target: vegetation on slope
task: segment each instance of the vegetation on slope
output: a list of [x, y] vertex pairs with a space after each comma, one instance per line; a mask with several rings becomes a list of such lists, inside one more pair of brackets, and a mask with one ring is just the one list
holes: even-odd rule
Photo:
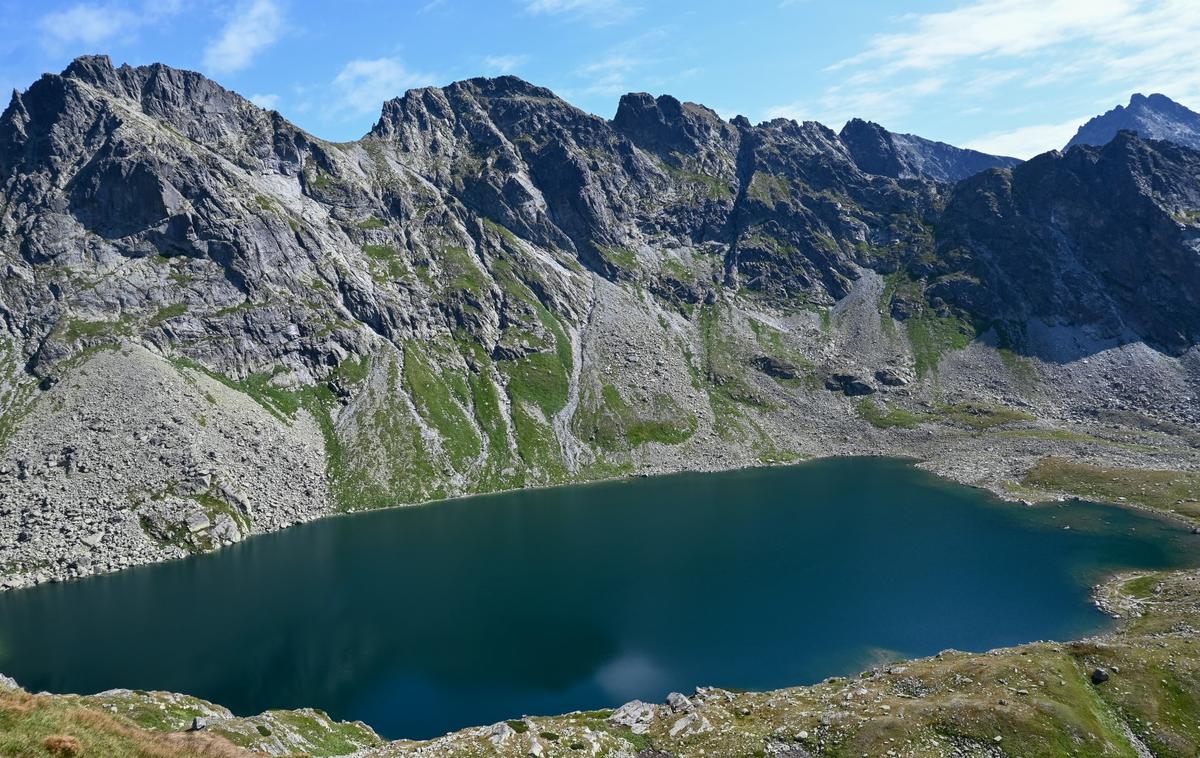
[[1024, 477], [1023, 484], [1045, 491], [1066, 493], [1093, 500], [1130, 503], [1165, 511], [1170, 511], [1200, 522], [1200, 474], [1166, 470], [1102, 467], [1055, 457], [1046, 457], [1033, 466]]
[[23, 691], [6, 689], [0, 684], [0, 755], [24, 758], [83, 758], [89, 756], [102, 756], [106, 758], [239, 758], [250, 754], [219, 735], [199, 733], [162, 732], [140, 727], [131, 719], [114, 715], [70, 697], [29, 694]]

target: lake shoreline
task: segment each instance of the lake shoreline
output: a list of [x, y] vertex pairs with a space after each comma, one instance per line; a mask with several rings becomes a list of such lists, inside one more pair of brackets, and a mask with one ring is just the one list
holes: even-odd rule
[[[1159, 515], [1083, 502], [1060, 508], [1021, 508], [894, 458], [828, 458], [797, 465], [610, 481], [359, 513], [360, 518], [322, 520], [207, 555], [0, 597], [0, 637], [8, 641], [0, 668], [39, 689], [89, 691], [115, 686], [187, 692], [246, 711], [311, 703], [341, 718], [361, 718], [392, 734], [410, 734], [402, 704], [426, 703], [408, 718], [430, 719], [425, 729], [450, 728], [518, 709], [545, 712], [649, 694], [705, 681], [757, 691], [853, 671], [877, 658], [910, 657], [949, 647], [977, 651], [1039, 638], [1070, 638], [1102, 631], [1110, 619], [1090, 602], [1093, 583], [1130, 567], [1161, 569], [1190, 565], [1191, 538]], [[66, 630], [45, 636], [66, 614], [111, 618], [91, 628], [87, 641]], [[130, 647], [128, 625], [137, 625], [152, 642]], [[265, 670], [271, 661], [310, 661], [299, 669]], [[220, 605], [203, 614], [192, 598], [221, 597]], [[562, 638], [576, 643], [544, 660]], [[344, 651], [328, 662], [312, 651]], [[759, 652], [748, 659], [735, 653], [750, 646]], [[332, 665], [342, 685], [328, 688]], [[86, 653], [96, 645], [106, 650], [100, 659]], [[463, 627], [463, 616], [489, 622]], [[212, 668], [213, 655], [228, 665]]]
[[[1200, 518], [1115, 497], [1085, 497], [1069, 491], [1049, 491], [1015, 485], [1009, 475], [1034, 461], [1071, 453], [1059, 443], [1051, 445], [1045, 440], [1020, 440], [1025, 446], [992, 446], [993, 439], [986, 435], [938, 434], [922, 441], [926, 454], [919, 454], [911, 441], [911, 430], [898, 430], [902, 435], [886, 435], [887, 444], [870, 446], [836, 445], [795, 460], [766, 461], [746, 460], [727, 465], [695, 465], [695, 461], [652, 462], [635, 471], [616, 476], [459, 494], [410, 503], [399, 503], [383, 507], [324, 513], [296, 522], [282, 530], [250, 533], [243, 540], [329, 519], [400, 509], [431, 506], [498, 495], [617, 483], [665, 476], [730, 472], [798, 466], [830, 459], [891, 459], [905, 461], [944, 480], [986, 492], [1005, 502], [1036, 505], [1067, 501], [1102, 503], [1162, 517], [1190, 529], [1200, 529]], [[91, 576], [111, 574], [135, 567], [189, 559], [194, 553], [161, 560], [137, 560], [110, 571], [91, 571], [75, 575], [28, 575], [24, 581], [10, 577], [0, 583], [0, 593], [36, 586], [44, 582], [73, 581]], [[1091, 445], [1085, 460], [1102, 464], [1129, 465], [1128, 458], [1105, 456], [1103, 446]], [[1200, 452], [1192, 451], [1190, 464], [1200, 467]], [[1174, 454], [1166, 463], [1177, 466], [1185, 461]], [[960, 457], [965, 451], [972, 454], [973, 464]], [[221, 550], [225, 546], [216, 546], [210, 552]], [[1187, 472], [1193, 469], [1180, 467], [1178, 471]], [[1125, 497], [1135, 495], [1131, 489]]]
[[[930, 755], [1003, 746], [1006, 752], [1044, 747], [1055, 733], [1069, 733], [1080, 722], [1096, 725], [1087, 739], [1093, 749], [1149, 750], [1195, 738], [1170, 707], [1171, 687], [1200, 691], [1200, 678], [1188, 675], [1200, 669], [1195, 640], [1173, 629], [1200, 624], [1200, 570], [1168, 572], [1119, 572], [1095, 590], [1097, 604], [1121, 617], [1108, 631], [1066, 642], [1036, 641], [974, 653], [946, 650], [935, 655], [874, 666], [855, 676], [829, 677], [816, 684], [761, 692], [741, 692], [702, 686], [690, 695], [672, 694], [667, 703], [632, 702], [618, 708], [553, 716], [528, 716], [457, 730], [432, 740], [384, 740], [362, 722], [334, 722], [320, 711], [279, 711], [241, 718], [210, 702], [170, 693], [115, 690], [88, 696], [53, 694], [27, 695], [14, 680], [0, 676], [0, 709], [20, 703], [25, 712], [39, 712], [41, 723], [65, 708], [95, 711], [94, 728], [111, 731], [134, 744], [157, 743], [160, 734], [174, 734], [179, 757], [226, 739], [254, 754], [275, 753], [283, 743], [301, 747], [314, 756], [356, 755], [362, 758], [446, 757], [465, 754], [506, 758], [535, 754], [549, 758], [585, 748], [612, 755], [652, 748], [655, 755], [675, 758], [754, 751], [773, 746], [775, 751], [840, 749], [882, 755], [887, 749], [921, 749]], [[1171, 661], [1171, 686], [1158, 687], [1159, 668], [1145, 668], [1146, 657]], [[313, 734], [336, 735], [336, 739], [314, 741]], [[1143, 713], [1158, 713], [1157, 721], [1138, 718]], [[1133, 586], [1150, 579], [1148, 590]], [[192, 730], [198, 716], [203, 730]]]

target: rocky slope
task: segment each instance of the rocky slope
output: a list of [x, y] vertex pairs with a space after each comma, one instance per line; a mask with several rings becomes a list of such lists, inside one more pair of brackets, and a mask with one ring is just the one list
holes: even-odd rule
[[979, 654], [945, 651], [931, 658], [883, 665], [849, 678], [833, 678], [816, 685], [761, 693], [735, 692], [701, 686], [693, 694], [672, 693], [663, 704], [634, 701], [618, 708], [553, 716], [530, 716], [459, 731], [431, 741], [383, 743], [365, 724], [334, 722], [318, 711], [274, 711], [248, 718], [237, 718], [218, 705], [171, 693], [114, 691], [91, 696], [28, 694], [0, 676], [0, 751], [20, 755], [68, 755], [61, 746], [72, 746], [75, 755], [236, 756], [301, 754], [315, 756], [357, 755], [363, 758], [464, 756], [495, 757], [592, 755], [613, 758], [690, 758], [694, 756], [972, 756], [1108, 756], [1190, 758], [1200, 750], [1200, 730], [1194, 717], [1200, 707], [1200, 658], [1196, 653], [1200, 620], [1200, 573], [1188, 572], [1118, 576], [1097, 589], [1097, 605], [1123, 621], [1112, 633], [1072, 643], [1041, 642]]
[[1011, 169], [1022, 162], [1015, 158], [991, 155], [930, 140], [911, 134], [891, 133], [876, 123], [852, 118], [838, 134], [849, 150], [857, 166], [865, 172], [896, 178], [922, 178], [934, 181], [953, 183], [993, 168]]
[[87, 57], [15, 96], [0, 118], [0, 365], [0, 587], [17, 587], [201, 551], [323, 514], [502, 489], [687, 469], [719, 469], [834, 454], [912, 455], [934, 471], [1012, 496], [1107, 495], [1106, 482], [1137, 481], [1129, 500], [1187, 515], [1195, 511], [1200, 342], [1200, 153], [1129, 134], [1100, 148], [1084, 147], [950, 183], [867, 164], [857, 143], [816, 123], [725, 121], [708, 109], [665, 96], [627, 95], [611, 121], [584, 113], [539, 87], [508, 76], [416, 90], [388, 102], [372, 132], [354, 143], [325, 143], [197, 74], [161, 66], [114, 68], [106, 57]]
[[1080, 145], [1105, 145], [1124, 130], [1132, 131], [1143, 138], [1168, 141], [1191, 148], [1200, 148], [1200, 115], [1161, 94], [1143, 95], [1135, 92], [1127, 106], [1118, 106], [1107, 112], [1090, 120], [1079, 128], [1076, 134], [1068, 143], [1065, 149]]

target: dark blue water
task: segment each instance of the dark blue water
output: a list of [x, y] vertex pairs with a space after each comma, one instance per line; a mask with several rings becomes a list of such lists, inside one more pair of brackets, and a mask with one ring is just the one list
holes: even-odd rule
[[1036, 639], [1074, 637], [1101, 629], [1106, 619], [1089, 605], [1089, 586], [1112, 569], [1184, 566], [1197, 541], [1178, 526], [1127, 510], [1088, 504], [1031, 509], [998, 502], [984, 493], [938, 480], [899, 461], [843, 458], [788, 468], [677, 476], [491, 496], [332, 519], [257, 538], [215, 554], [71, 583], [0, 594], [0, 669], [33, 691], [90, 692], [116, 687], [173, 690], [201, 696], [248, 715], [268, 708], [319, 707], [342, 719], [363, 719], [387, 737], [420, 737], [521, 715], [603, 707], [701, 685], [761, 689], [813, 682], [830, 675], [856, 672], [874, 662], [954, 648], [976, 650]]

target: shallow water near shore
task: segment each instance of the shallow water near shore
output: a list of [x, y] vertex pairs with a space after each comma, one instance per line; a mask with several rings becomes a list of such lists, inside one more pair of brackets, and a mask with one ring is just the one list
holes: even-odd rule
[[948, 647], [974, 651], [1045, 638], [1068, 639], [1102, 630], [1109, 621], [1090, 604], [1090, 585], [1116, 569], [1192, 566], [1200, 557], [1200, 540], [1178, 524], [1130, 510], [1081, 502], [1032, 508], [999, 502], [987, 493], [940, 480], [900, 460], [828, 459], [792, 467], [681, 475], [494, 495], [329, 519], [254, 538], [218, 553], [71, 583], [0, 593], [0, 669], [30, 690], [88, 693], [116, 687], [178, 691], [209, 699], [246, 716], [270, 708], [317, 707], [340, 719], [362, 719], [388, 738], [420, 738], [505, 718], [614, 706], [634, 698], [661, 700], [670, 691], [706, 685], [759, 690], [808, 683], [890, 659], [931, 654]]

